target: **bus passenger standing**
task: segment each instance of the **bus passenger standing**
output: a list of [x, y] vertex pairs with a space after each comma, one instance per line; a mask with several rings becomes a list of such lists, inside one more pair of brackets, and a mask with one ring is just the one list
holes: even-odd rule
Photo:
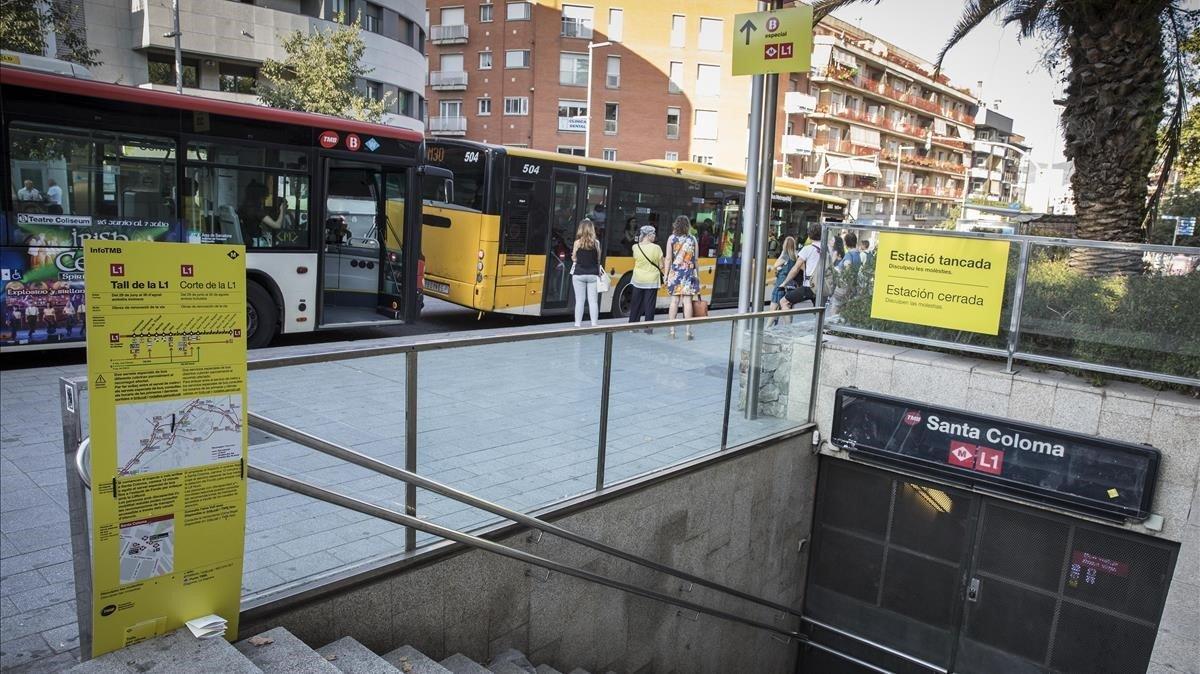
[[588, 305], [590, 321], [593, 327], [597, 325], [598, 303], [598, 285], [600, 270], [598, 244], [592, 219], [584, 218], [578, 223], [576, 239], [572, 251], [572, 284], [575, 296], [574, 327], [580, 327], [583, 316], [585, 299]]
[[[681, 302], [684, 318], [692, 318], [693, 312], [692, 302], [699, 293], [699, 281], [697, 273], [697, 254], [698, 244], [696, 238], [690, 235], [690, 222], [688, 217], [681, 215], [676, 218], [673, 224], [673, 233], [667, 241], [667, 254], [670, 268], [665, 273], [668, 291], [671, 298], [668, 313], [669, 320], [675, 320]], [[686, 329], [687, 339], [692, 340], [694, 336], [689, 325]], [[676, 331], [671, 327], [669, 334], [674, 339]]]
[[647, 225], [640, 228], [639, 242], [632, 247], [634, 263], [631, 286], [632, 294], [629, 316], [629, 322], [634, 323], [640, 320], [653, 321], [655, 312], [657, 294], [663, 278], [661, 270], [663, 251], [655, 242], [656, 232], [655, 228]]

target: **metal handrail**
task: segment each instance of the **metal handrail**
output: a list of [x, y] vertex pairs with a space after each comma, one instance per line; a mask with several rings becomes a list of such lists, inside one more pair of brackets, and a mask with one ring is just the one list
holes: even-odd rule
[[[884, 652], [892, 656], [941, 674], [947, 674], [947, 669], [919, 658], [843, 629], [828, 624], [808, 616], [801, 616], [802, 621], [870, 647]], [[816, 645], [810, 639], [809, 645]]]
[[[431, 339], [415, 343], [366, 347], [353, 347], [332, 351], [323, 351], [316, 353], [251, 359], [248, 363], [248, 370], [271, 369], [298, 365], [400, 354], [489, 345], [527, 342], [559, 338], [627, 332], [639, 332], [646, 329], [646, 325], [638, 323], [620, 323], [616, 324], [558, 330], [542, 330], [513, 334]], [[818, 306], [798, 309], [712, 316], [655, 323], [653, 327], [686, 327], [700, 325], [742, 321], [749, 322], [823, 313], [824, 307]]]
[[1002, 234], [991, 232], [967, 232], [954, 230], [893, 228], [888, 226], [859, 223], [832, 223], [833, 226], [872, 231], [912, 233], [931, 236], [976, 238], [1011, 241], [1022, 241], [1049, 246], [1095, 248], [1121, 250], [1132, 252], [1150, 252], [1191, 255], [1200, 255], [1200, 248], [1195, 247], [1079, 239], [1060, 237], [1050, 237], [1016, 234]]
[[709, 615], [764, 630], [786, 637], [804, 641], [807, 637], [799, 632], [671, 596], [535, 555], [475, 536], [451, 529], [300, 480], [254, 466], [248, 466], [248, 476], [253, 479], [319, 500], [440, 537], [546, 569], [692, 611]]
[[74, 457], [74, 462], [76, 471], [83, 485], [89, 490], [91, 489], [90, 471], [88, 468], [87, 456], [90, 448], [90, 436], [80, 443]]
[[404, 469], [393, 466], [346, 447], [328, 441], [252, 412], [247, 412], [252, 425], [274, 435], [328, 455], [439, 494], [479, 509], [487, 511], [526, 526], [531, 527], [612, 556], [733, 596], [777, 610], [799, 616], [800, 610], [688, 573], [616, 548], [573, 532], [546, 521], [491, 502]]

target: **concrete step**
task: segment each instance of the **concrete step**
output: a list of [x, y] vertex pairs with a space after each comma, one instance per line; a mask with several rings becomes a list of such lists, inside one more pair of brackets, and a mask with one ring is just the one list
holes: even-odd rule
[[440, 664], [454, 674], [491, 674], [488, 669], [460, 653], [456, 653], [440, 661]]
[[136, 644], [128, 648], [106, 654], [75, 666], [67, 671], [84, 674], [123, 674], [137, 672], [147, 674], [168, 674], [191, 671], [200, 672], [218, 672], [234, 674], [262, 674], [262, 670], [247, 659], [223, 638], [197, 640], [186, 627], [162, 636]]
[[338, 670], [346, 674], [399, 674], [400, 670], [351, 637], [344, 637], [336, 641], [317, 649], [317, 653], [327, 660]]
[[[253, 637], [237, 642], [234, 647], [267, 674], [337, 674], [339, 670], [283, 627], [276, 627]], [[258, 645], [264, 639], [271, 639], [270, 643]]]
[[518, 650], [510, 648], [500, 652], [494, 656], [487, 665], [487, 669], [496, 674], [537, 674], [536, 669], [524, 654]]
[[544, 664], [539, 664], [535, 669], [536, 674], [563, 674], [558, 670]]
[[586, 670], [584, 670], [580, 668], [576, 668], [572, 670], [567, 674], [589, 674], [591, 673]]
[[382, 656], [384, 660], [400, 670], [404, 674], [450, 674], [450, 671], [411, 646], [405, 645]]

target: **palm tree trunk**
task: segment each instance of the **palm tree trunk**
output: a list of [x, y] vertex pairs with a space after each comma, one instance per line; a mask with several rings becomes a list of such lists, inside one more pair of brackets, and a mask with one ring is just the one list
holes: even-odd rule
[[[1074, 161], [1075, 172], [1070, 180], [1075, 194], [1078, 238], [1112, 241], [1145, 242], [1143, 223], [1152, 168], [1157, 149], [1157, 132], [1165, 100], [1166, 68], [1162, 52], [1163, 37], [1160, 17], [1169, 0], [1151, 0], [1138, 3], [1099, 1], [1075, 4], [1060, 17], [1069, 29], [1065, 53], [1069, 60], [1063, 119], [1066, 156]], [[1069, 263], [1088, 274], [1141, 273], [1142, 256], [1119, 251], [1073, 249]]]

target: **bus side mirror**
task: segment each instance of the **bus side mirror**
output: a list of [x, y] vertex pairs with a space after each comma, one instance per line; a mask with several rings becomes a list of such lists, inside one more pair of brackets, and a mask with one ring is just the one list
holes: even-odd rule
[[443, 200], [448, 203], [453, 201], [454, 187], [454, 174], [447, 169], [439, 167], [427, 165], [423, 165], [418, 168], [418, 175], [422, 177], [441, 178], [443, 182], [442, 186]]

